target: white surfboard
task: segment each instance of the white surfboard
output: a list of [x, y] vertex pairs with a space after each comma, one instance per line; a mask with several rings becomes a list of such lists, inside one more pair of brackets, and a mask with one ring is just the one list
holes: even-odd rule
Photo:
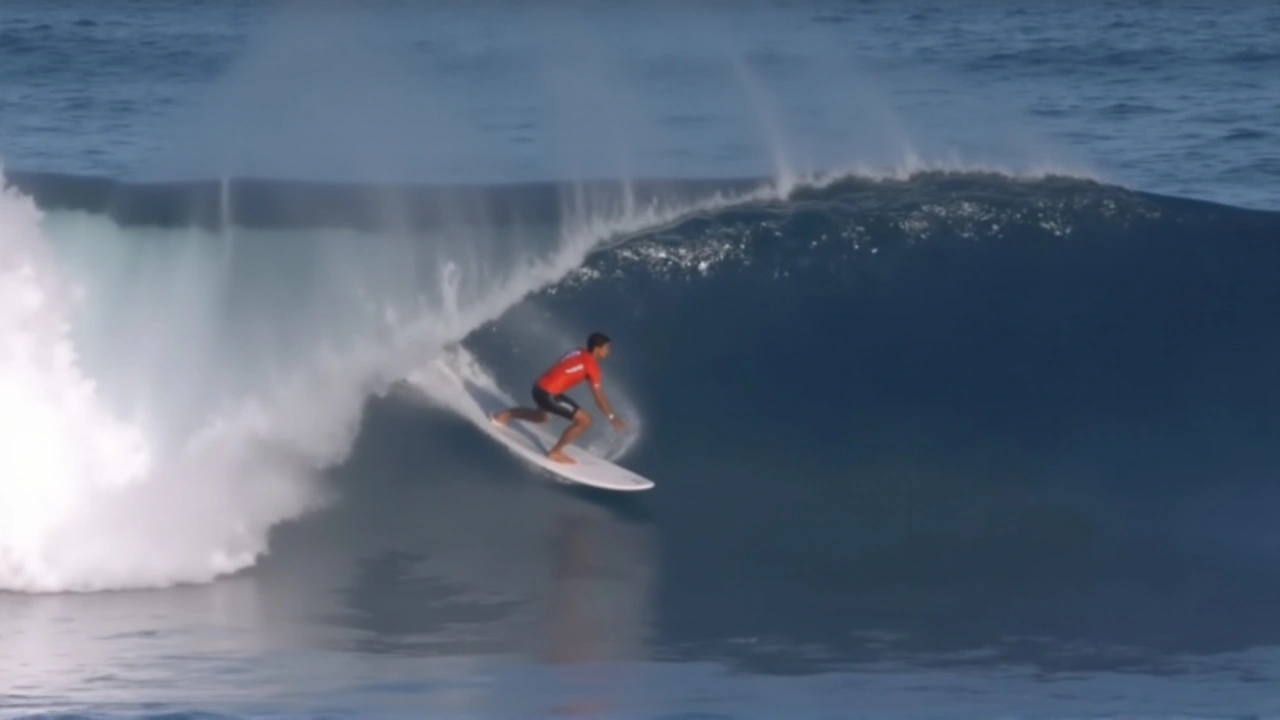
[[[600, 457], [573, 443], [564, 451], [577, 462], [571, 464], [556, 462], [546, 457], [545, 453], [554, 445], [567, 422], [553, 416], [544, 424], [529, 423], [512, 418], [505, 427], [490, 419], [493, 414], [510, 407], [511, 403], [495, 390], [475, 381], [461, 377], [441, 361], [437, 361], [409, 381], [425, 386], [428, 375], [446, 379], [455, 391], [446, 400], [461, 414], [516, 455], [542, 469], [555, 474], [559, 480], [617, 491], [640, 491], [654, 488], [654, 482]], [[441, 389], [437, 383], [430, 382], [437, 390]]]

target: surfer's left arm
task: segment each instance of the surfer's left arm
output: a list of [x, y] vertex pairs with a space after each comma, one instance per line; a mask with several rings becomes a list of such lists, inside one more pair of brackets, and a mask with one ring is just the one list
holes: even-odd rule
[[626, 425], [623, 421], [615, 415], [601, 385], [593, 383], [591, 389], [597, 404], [601, 410], [605, 412], [608, 418], [616, 429], [620, 430]]

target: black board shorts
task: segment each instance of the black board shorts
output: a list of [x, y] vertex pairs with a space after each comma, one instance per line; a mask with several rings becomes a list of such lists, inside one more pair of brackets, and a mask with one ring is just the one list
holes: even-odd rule
[[535, 383], [532, 389], [532, 396], [537, 407], [550, 413], [572, 420], [579, 408], [578, 404], [569, 397], [563, 394], [551, 395]]

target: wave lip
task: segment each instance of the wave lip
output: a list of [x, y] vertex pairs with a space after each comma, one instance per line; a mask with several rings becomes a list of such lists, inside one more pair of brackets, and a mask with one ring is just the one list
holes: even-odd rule
[[1043, 162], [1018, 168], [966, 160], [956, 156], [927, 159], [908, 149], [899, 163], [885, 167], [856, 163], [820, 172], [784, 174], [778, 177], [648, 178], [473, 185], [341, 183], [246, 177], [147, 183], [125, 182], [109, 178], [56, 173], [8, 171], [7, 178], [14, 187], [31, 196], [44, 210], [75, 210], [108, 217], [120, 225], [217, 230], [232, 228], [302, 229], [343, 228], [366, 231], [400, 231], [429, 232], [465, 224], [507, 229], [566, 226], [585, 211], [594, 214], [618, 209], [629, 214], [651, 207], [698, 209], [710, 198], [735, 198], [741, 202], [760, 197], [763, 187], [774, 197], [785, 197], [798, 188], [819, 188], [848, 179], [904, 181], [919, 175], [984, 173], [1029, 179], [1068, 177], [1098, 180], [1097, 174], [1085, 168]]
[[176, 228], [197, 227], [210, 230], [264, 228], [287, 229], [343, 228], [370, 231], [430, 231], [466, 223], [502, 228], [564, 225], [572, 219], [571, 214], [585, 204], [594, 208], [692, 205], [709, 196], [746, 194], [771, 182], [766, 178], [589, 180], [578, 182], [538, 182], [474, 185], [341, 183], [246, 177], [148, 183], [125, 182], [109, 178], [52, 173], [10, 171], [7, 175], [12, 185], [35, 198], [40, 207], [50, 210], [74, 210], [104, 215], [122, 225]]

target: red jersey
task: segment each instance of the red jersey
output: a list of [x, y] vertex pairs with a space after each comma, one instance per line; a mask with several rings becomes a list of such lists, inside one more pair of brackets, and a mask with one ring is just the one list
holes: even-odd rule
[[537, 384], [549, 394], [556, 395], [564, 392], [586, 378], [590, 379], [592, 387], [600, 387], [601, 374], [595, 357], [589, 351], [581, 348], [568, 353], [549, 369], [538, 379]]

